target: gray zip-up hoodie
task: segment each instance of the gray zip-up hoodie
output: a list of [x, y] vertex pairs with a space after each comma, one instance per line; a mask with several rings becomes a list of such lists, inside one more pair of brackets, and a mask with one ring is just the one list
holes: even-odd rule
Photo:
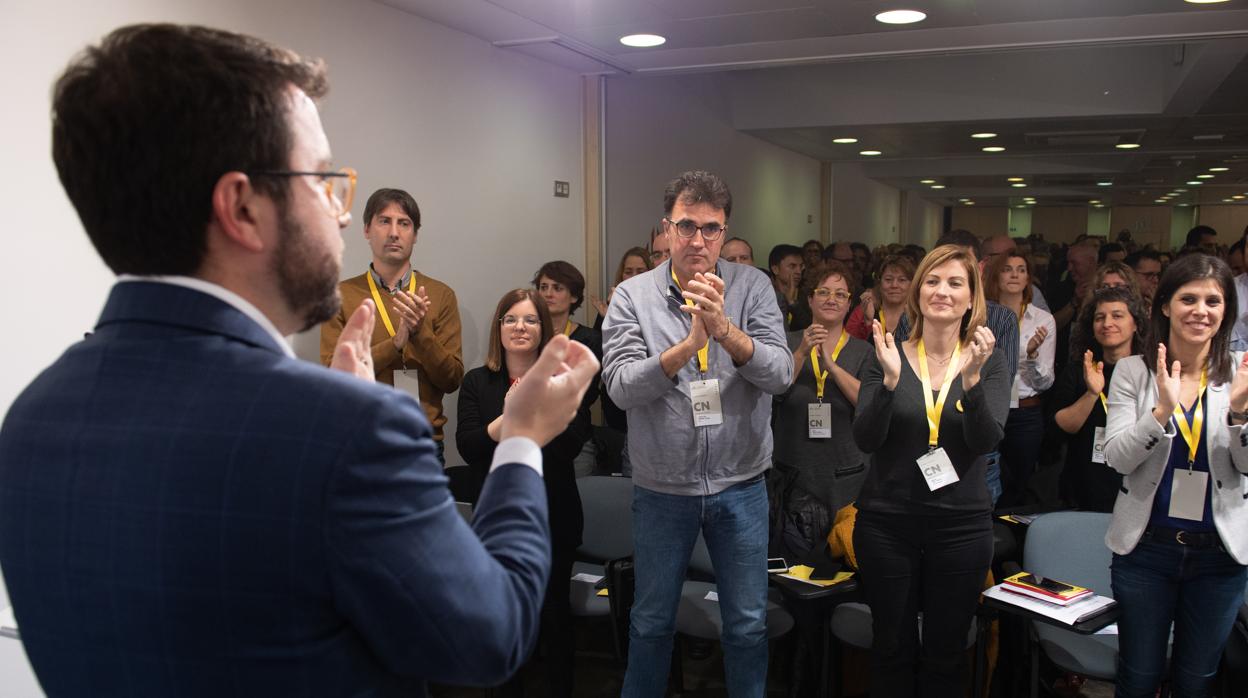
[[[745, 365], [735, 366], [729, 354], [713, 340], [709, 341], [708, 374], [701, 376], [696, 357], [680, 369], [674, 378], [667, 378], [660, 364], [659, 355], [688, 336], [691, 317], [679, 310], [684, 301], [672, 278], [670, 261], [649, 272], [630, 278], [617, 286], [603, 325], [603, 376], [609, 396], [627, 414], [629, 455], [635, 484], [662, 493], [680, 495], [712, 495], [740, 482], [748, 480], [770, 467], [773, 447], [770, 419], [773, 395], [783, 393], [790, 385], [793, 365], [773, 287], [765, 274], [754, 267], [720, 261], [716, 272], [725, 282], [725, 315], [754, 340], [754, 354]], [[706, 378], [718, 378], [723, 412], [723, 424], [694, 428], [689, 383]]]

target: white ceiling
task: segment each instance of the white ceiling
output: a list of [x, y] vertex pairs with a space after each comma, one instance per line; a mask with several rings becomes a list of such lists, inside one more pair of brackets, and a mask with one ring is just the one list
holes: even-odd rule
[[[1190, 190], [1173, 201], [1202, 204], [1248, 193], [1248, 0], [1198, 6], [1177, 0], [756, 0], [380, 0], [386, 4], [578, 72], [609, 74], [608, 82], [723, 73], [713, 83], [731, 108], [725, 118], [740, 130], [823, 161], [862, 161], [868, 176], [949, 205], [970, 197], [980, 206], [1020, 203], [1022, 194], [1036, 197], [1040, 205], [1083, 203], [1147, 203], [1178, 186]], [[916, 25], [887, 26], [873, 20], [879, 10], [923, 9], [928, 19]], [[668, 37], [663, 47], [637, 50], [618, 43], [619, 36], [640, 31]], [[1231, 168], [1198, 186], [1183, 183], [1217, 165]], [[972, 131], [998, 132], [992, 142], [969, 139]], [[1024, 176], [1027, 189], [1009, 188], [1008, 176]], [[947, 186], [937, 192], [918, 182], [927, 177]], [[858, 137], [858, 145], [836, 145], [833, 137]], [[865, 147], [885, 152], [875, 159], [857, 155]], [[1122, 141], [1142, 144], [1133, 152], [1113, 148]], [[1005, 146], [1004, 153], [983, 154], [981, 146]]]

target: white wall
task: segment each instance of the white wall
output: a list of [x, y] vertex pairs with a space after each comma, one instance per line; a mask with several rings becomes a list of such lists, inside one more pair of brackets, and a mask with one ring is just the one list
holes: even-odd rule
[[[839, 163], [832, 166], [831, 241], [860, 241], [872, 248], [901, 240], [901, 197], [898, 189], [867, 177], [858, 163]], [[922, 215], [919, 220], [927, 220], [927, 215]]]
[[746, 238], [754, 248], [756, 264], [765, 267], [767, 254], [773, 245], [819, 239], [820, 167], [816, 160], [784, 149], [735, 130], [717, 75], [665, 78], [613, 77], [606, 80], [606, 214], [608, 237], [605, 268], [609, 283], [622, 253], [631, 246], [647, 244], [650, 229], [662, 216], [662, 200], [665, 184], [680, 172], [692, 169], [707, 169], [724, 178], [733, 193], [733, 210], [729, 223], [729, 235]]
[[[4, 80], [6, 97], [0, 145], [8, 164], [0, 170], [0, 190], [10, 193], [0, 274], [9, 328], [0, 350], [0, 412], [5, 412], [22, 388], [69, 345], [92, 328], [113, 278], [96, 256], [60, 186], [50, 156], [49, 87], [73, 54], [119, 25], [144, 21], [196, 22], [254, 34], [304, 53], [324, 57], [330, 66], [331, 91], [321, 112], [337, 161], [362, 173], [354, 212], [358, 220], [368, 193], [382, 185], [408, 189], [420, 203], [424, 221], [416, 249], [416, 266], [451, 285], [459, 296], [466, 366], [482, 363], [488, 318], [504, 290], [526, 284], [539, 263], [552, 258], [583, 259], [580, 81], [577, 75], [382, 5], [361, 0], [220, 0], [211, 4], [186, 0], [128, 0], [96, 4], [51, 0], [40, 3], [5, 2], [0, 30], [0, 61], [11, 67]], [[0, 638], [0, 696], [22, 696], [39, 694], [16, 643]], [[358, 221], [348, 231], [343, 276], [361, 273], [369, 259]], [[301, 357], [316, 357], [315, 332], [294, 342]], [[553, 198], [553, 179], [572, 181], [572, 198]], [[448, 434], [454, 434], [455, 399], [448, 400]], [[457, 459], [449, 438], [448, 461]]]

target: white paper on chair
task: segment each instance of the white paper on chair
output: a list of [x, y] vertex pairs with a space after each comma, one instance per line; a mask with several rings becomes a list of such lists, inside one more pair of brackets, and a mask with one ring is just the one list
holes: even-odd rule
[[13, 607], [0, 608], [0, 637], [5, 637], [18, 638], [20, 637]]
[[708, 591], [704, 598], [709, 601], [718, 602], [718, 596], [717, 591]]
[[1100, 614], [1117, 604], [1113, 599], [1097, 595], [1091, 595], [1062, 606], [1005, 590], [1002, 583], [983, 591], [984, 595], [1054, 619], [1072, 626]]
[[1118, 635], [1118, 627], [1117, 623], [1112, 623], [1093, 634], [1097, 635]]
[[596, 584], [603, 579], [603, 575], [595, 575], [587, 573], [578, 573], [572, 576], [572, 581], [577, 581], [592, 584]]

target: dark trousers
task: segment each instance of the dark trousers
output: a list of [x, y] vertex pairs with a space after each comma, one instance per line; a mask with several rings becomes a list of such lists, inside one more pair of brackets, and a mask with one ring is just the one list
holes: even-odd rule
[[[545, 671], [547, 683], [545, 695], [554, 698], [570, 698], [573, 694], [574, 634], [570, 604], [571, 573], [574, 561], [574, 548], [556, 543], [552, 548], [552, 567], [541, 612], [540, 632], [540, 644], [546, 648]], [[504, 698], [524, 696], [524, 676], [527, 665], [498, 690], [498, 694]]]
[[[966, 515], [930, 516], [883, 514], [864, 511], [858, 513], [853, 539], [866, 599], [873, 613], [873, 645], [871, 655], [871, 697], [942, 696], [965, 696], [965, 650], [971, 622], [991, 563], [993, 548], [991, 518], [987, 512]], [[921, 611], [923, 615], [921, 642], [917, 618]]]
[[1004, 431], [1004, 439], [1000, 442], [1002, 494], [997, 506], [1018, 506], [1026, 503], [1027, 487], [1039, 461], [1041, 444], [1044, 437], [1044, 419], [1042, 406], [1012, 408], [1009, 413]]

